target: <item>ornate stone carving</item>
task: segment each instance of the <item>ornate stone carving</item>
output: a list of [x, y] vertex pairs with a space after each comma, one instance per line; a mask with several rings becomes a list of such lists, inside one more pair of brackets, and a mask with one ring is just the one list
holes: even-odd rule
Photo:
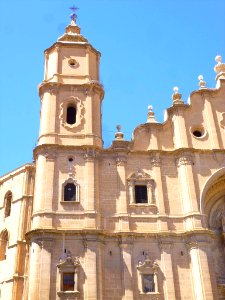
[[159, 267], [157, 263], [149, 258], [148, 254], [146, 254], [143, 262], [139, 261], [138, 266], [137, 264], [138, 276], [138, 281], [139, 289], [140, 299], [152, 299], [150, 300], [156, 299], [160, 299], [160, 294], [158, 290], [158, 281], [157, 274]]
[[153, 167], [157, 167], [161, 166], [161, 159], [159, 157], [155, 156], [153, 157], [151, 157], [150, 160], [151, 164]]
[[119, 166], [124, 166], [127, 162], [127, 158], [124, 156], [118, 156], [116, 159], [116, 165]]
[[[79, 294], [78, 287], [79, 273], [78, 275], [80, 264], [79, 257], [75, 257], [73, 258], [70, 251], [68, 251], [66, 255], [67, 256], [62, 259], [61, 257], [59, 264], [58, 262], [57, 266], [59, 270], [60, 280], [60, 291], [57, 292], [58, 296], [62, 299], [75, 299], [74, 297], [78, 295]], [[68, 273], [73, 274], [74, 279], [73, 277], [74, 283], [73, 290], [66, 290], [66, 292], [63, 288], [64, 273]]]
[[222, 190], [224, 189], [225, 183], [225, 175], [221, 177], [220, 177], [217, 182], [214, 183], [208, 190], [206, 194], [206, 197], [207, 199], [212, 197], [218, 193]]
[[[79, 98], [71, 96], [71, 97], [68, 98], [62, 101], [62, 102], [60, 105], [60, 114], [59, 116], [62, 126], [69, 130], [76, 131], [78, 131], [83, 127], [84, 123], [84, 114], [85, 110], [83, 102]], [[72, 106], [76, 107], [76, 122], [73, 124], [68, 124], [66, 121], [67, 107], [70, 105], [74, 105]]]
[[145, 205], [148, 204], [155, 204], [155, 183], [154, 179], [152, 179], [150, 175], [146, 173], [142, 170], [138, 170], [138, 171], [132, 174], [127, 180], [127, 181], [129, 188], [129, 194], [130, 204], [135, 204], [135, 185], [146, 185], [147, 187], [147, 198], [148, 198], [146, 203], [144, 203]]
[[186, 155], [179, 157], [177, 160], [177, 166], [179, 167], [183, 165], [192, 165], [193, 163], [191, 156], [187, 155]]
[[94, 159], [95, 159], [97, 155], [95, 151], [93, 150], [87, 150], [85, 154], [83, 156], [85, 161], [94, 161]]
[[46, 159], [46, 161], [54, 161], [57, 157], [57, 156], [56, 152], [46, 150], [43, 154]]

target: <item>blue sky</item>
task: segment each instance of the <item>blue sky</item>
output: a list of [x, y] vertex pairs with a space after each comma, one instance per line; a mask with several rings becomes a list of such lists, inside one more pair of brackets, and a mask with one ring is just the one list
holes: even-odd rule
[[126, 139], [130, 141], [134, 128], [138, 125], [146, 122], [148, 105], [152, 104], [158, 121], [162, 122], [165, 109], [171, 106], [171, 96], [174, 86], [178, 86], [185, 102], [188, 98], [190, 93], [198, 88], [198, 75], [203, 74], [208, 87], [215, 88], [214, 58], [218, 53], [225, 57], [225, 0], [219, 0], [78, 0], [74, 1], [66, 0], [13, 0], [9, 1], [4, 0], [0, 1], [0, 63], [1, 67], [0, 84], [1, 88], [0, 105], [0, 130], [1, 134], [0, 157], [0, 176], [28, 162], [32, 162], [32, 152], [37, 140], [39, 128], [39, 100], [37, 90], [37, 86], [43, 79], [44, 62], [43, 51], [56, 41], [59, 36], [63, 34], [64, 28], [68, 25], [70, 12], [68, 8], [74, 4], [79, 7], [77, 24], [81, 27], [81, 32], [98, 51], [102, 52], [101, 63], [101, 80], [105, 89], [105, 97], [103, 103], [103, 136], [105, 147], [109, 146], [114, 137], [116, 124], [121, 124]]

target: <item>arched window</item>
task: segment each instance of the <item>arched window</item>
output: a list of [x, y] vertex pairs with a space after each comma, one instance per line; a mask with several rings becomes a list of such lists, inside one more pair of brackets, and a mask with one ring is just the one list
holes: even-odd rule
[[11, 212], [11, 207], [12, 197], [12, 193], [10, 192], [8, 192], [5, 197], [5, 218], [9, 216], [10, 216]]
[[6, 258], [7, 251], [8, 247], [8, 232], [6, 229], [2, 231], [0, 235], [0, 261], [5, 260]]
[[67, 183], [64, 187], [64, 201], [76, 201], [76, 187], [74, 183]]
[[71, 125], [76, 123], [76, 107], [72, 105], [69, 105], [67, 108], [67, 115], [66, 117], [67, 123]]

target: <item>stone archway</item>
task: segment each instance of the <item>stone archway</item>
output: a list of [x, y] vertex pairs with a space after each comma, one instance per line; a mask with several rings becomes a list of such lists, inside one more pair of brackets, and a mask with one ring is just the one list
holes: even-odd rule
[[205, 215], [206, 227], [212, 231], [213, 236], [211, 246], [211, 251], [213, 260], [213, 264], [215, 272], [217, 282], [218, 292], [219, 292], [218, 299], [224, 299], [225, 293], [225, 271], [224, 267], [225, 263], [225, 246], [224, 242], [225, 238], [225, 168], [222, 168], [216, 172], [208, 179], [203, 188], [201, 195], [201, 212]]

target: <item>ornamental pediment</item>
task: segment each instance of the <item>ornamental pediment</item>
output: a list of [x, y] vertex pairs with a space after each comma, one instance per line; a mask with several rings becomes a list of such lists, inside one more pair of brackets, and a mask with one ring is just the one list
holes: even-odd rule
[[144, 179], [147, 180], [145, 179], [149, 180], [151, 179], [152, 180], [151, 176], [143, 171], [144, 170], [138, 170], [138, 171], [134, 173], [129, 176], [128, 180], [142, 180]]

